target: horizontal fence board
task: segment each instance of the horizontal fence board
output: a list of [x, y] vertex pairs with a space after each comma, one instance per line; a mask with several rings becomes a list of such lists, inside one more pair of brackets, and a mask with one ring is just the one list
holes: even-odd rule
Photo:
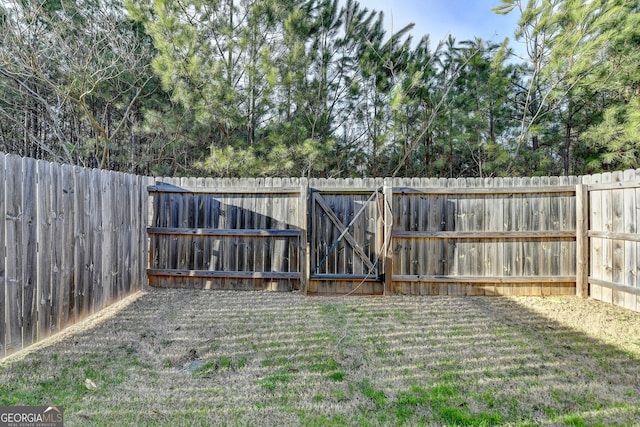
[[474, 239], [478, 240], [489, 239], [575, 239], [576, 235], [576, 231], [505, 231], [501, 232], [493, 231], [473, 231], [469, 232], [459, 231], [393, 231], [392, 237], [412, 239]]
[[575, 186], [539, 186], [535, 187], [512, 187], [508, 188], [498, 187], [474, 188], [456, 187], [428, 188], [394, 187], [393, 192], [400, 194], [421, 194], [425, 195], [436, 194], [465, 195], [483, 195], [500, 194], [504, 195], [517, 194], [539, 194], [546, 193], [550, 194], [561, 193], [565, 193], [570, 194], [575, 192]]
[[598, 279], [590, 277], [588, 280], [589, 284], [604, 287], [609, 289], [613, 291], [619, 291], [624, 293], [628, 293], [636, 296], [640, 295], [640, 289], [635, 287], [627, 286], [612, 282]]
[[575, 276], [504, 276], [500, 277], [480, 276], [439, 276], [435, 275], [431, 276], [423, 275], [394, 275], [392, 279], [403, 282], [422, 282], [429, 283], [433, 282], [440, 283], [485, 283], [569, 283], [577, 281]]
[[185, 187], [181, 186], [165, 185], [153, 185], [148, 187], [148, 191], [151, 193], [175, 193], [179, 194], [183, 193], [206, 194], [279, 194], [284, 194], [295, 195], [300, 194], [300, 188], [283, 188], [255, 187], [233, 188], [216, 188], [194, 187], [189, 186]]
[[631, 189], [640, 188], [640, 181], [620, 181], [616, 182], [603, 184], [592, 184], [587, 186], [588, 191], [602, 191], [624, 189]]
[[365, 280], [369, 280], [373, 281], [378, 280], [375, 276], [360, 274], [317, 274], [313, 275], [313, 280], [340, 280], [345, 281], [352, 280], [356, 281]]
[[154, 276], [188, 277], [211, 278], [227, 278], [250, 279], [300, 279], [300, 272], [279, 272], [275, 271], [267, 272], [243, 271], [219, 271], [197, 270], [156, 269], [148, 269], [148, 274]]
[[601, 231], [590, 231], [587, 233], [588, 237], [601, 239], [608, 240], [616, 240], [634, 242], [640, 242], [640, 234], [634, 233], [620, 233]]
[[151, 286], [163, 288], [194, 289], [221, 290], [246, 291], [266, 291], [289, 292], [297, 289], [296, 284], [297, 280], [283, 279], [249, 279], [227, 278], [214, 278], [192, 277], [187, 280], [183, 277], [161, 276], [149, 276], [149, 282]]
[[302, 230], [286, 229], [214, 229], [192, 228], [148, 227], [147, 230], [148, 234], [161, 235], [187, 235], [210, 236], [232, 236], [255, 237], [300, 237], [302, 233]]
[[377, 281], [354, 281], [350, 279], [348, 280], [317, 280], [313, 277], [309, 282], [309, 289], [308, 293], [314, 295], [322, 295], [359, 296], [382, 296], [384, 292], [384, 287], [382, 283]]

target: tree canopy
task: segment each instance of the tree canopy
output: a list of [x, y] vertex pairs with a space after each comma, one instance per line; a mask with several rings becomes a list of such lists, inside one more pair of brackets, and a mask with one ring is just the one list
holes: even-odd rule
[[0, 150], [60, 162], [156, 175], [243, 176], [426, 176], [439, 177], [574, 174], [640, 167], [640, 3], [636, 0], [504, 0], [493, 10], [500, 14], [518, 14], [519, 22], [512, 34], [526, 49], [524, 56], [511, 51], [508, 40], [431, 40], [428, 34], [416, 38], [412, 23], [395, 32], [386, 31], [382, 12], [373, 11], [352, 0], [56, 0], [6, 0], [0, 6]]

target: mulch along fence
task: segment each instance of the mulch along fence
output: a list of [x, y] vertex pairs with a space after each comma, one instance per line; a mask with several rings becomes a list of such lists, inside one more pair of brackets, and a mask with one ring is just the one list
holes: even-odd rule
[[139, 289], [147, 282], [153, 286], [223, 289], [299, 290], [307, 294], [414, 295], [573, 295], [588, 296], [640, 312], [640, 233], [640, 170], [573, 177], [462, 179], [391, 178], [347, 179], [264, 178], [260, 179], [153, 178], [60, 165], [9, 155], [0, 157], [0, 358], [52, 334]]

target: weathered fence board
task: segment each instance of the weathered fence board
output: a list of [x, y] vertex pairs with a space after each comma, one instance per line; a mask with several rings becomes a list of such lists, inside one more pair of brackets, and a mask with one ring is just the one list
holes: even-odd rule
[[[146, 282], [146, 230], [143, 226], [147, 211], [148, 178], [56, 164], [10, 155], [0, 155], [0, 357], [6, 356], [45, 338], [97, 311], [131, 291], [139, 290]], [[137, 269], [133, 274], [130, 265], [133, 257]]]
[[74, 213], [78, 208], [74, 205], [75, 195], [74, 167], [67, 165], [63, 165], [61, 172], [61, 180], [62, 188], [57, 194], [61, 211], [60, 219], [63, 232], [59, 240], [60, 244], [57, 248], [60, 259], [60, 267], [62, 271], [62, 279], [60, 297], [61, 297], [60, 312], [57, 322], [58, 330], [64, 329], [63, 328], [78, 321], [75, 308], [75, 275], [74, 277], [75, 247], [77, 240], [74, 224], [75, 217]]
[[50, 172], [51, 163], [43, 161], [37, 161], [37, 220], [38, 255], [37, 259], [38, 265], [37, 272], [36, 301], [38, 305], [37, 328], [37, 335], [39, 339], [49, 336], [51, 332], [51, 315], [52, 307], [51, 303], [54, 283], [58, 283], [53, 270], [52, 245], [54, 238], [52, 227], [54, 222], [53, 216], [55, 211], [54, 200], [52, 188], [57, 183]]
[[7, 195], [5, 181], [5, 156], [0, 155], [0, 189], [5, 190], [0, 195], [0, 359], [5, 356], [5, 351], [6, 323], [8, 319], [7, 315], [6, 300], [7, 285], [6, 274], [6, 255], [5, 224], [6, 220], [5, 199]]
[[6, 287], [5, 322], [6, 326], [5, 337], [5, 350], [8, 355], [22, 348], [22, 325], [23, 301], [22, 272], [23, 250], [22, 203], [22, 159], [17, 156], [7, 156], [5, 160], [6, 170], [5, 199], [5, 241], [7, 257], [5, 261]]

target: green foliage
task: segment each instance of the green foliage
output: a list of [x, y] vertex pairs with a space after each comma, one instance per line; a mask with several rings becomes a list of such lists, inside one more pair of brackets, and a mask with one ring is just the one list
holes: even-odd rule
[[235, 360], [233, 358], [226, 356], [221, 356], [214, 360], [210, 360], [199, 366], [191, 373], [197, 377], [210, 377], [215, 374], [219, 371], [232, 369], [231, 370], [241, 369], [246, 366], [246, 359], [242, 358]]
[[387, 398], [386, 394], [381, 390], [377, 390], [373, 385], [369, 379], [365, 378], [358, 383], [359, 390], [363, 395], [371, 400], [377, 408], [382, 408], [386, 404]]
[[433, 45], [427, 34], [414, 41], [410, 24], [391, 34], [385, 30], [383, 15], [350, 0], [202, 0], [141, 2], [130, 0], [60, 0], [43, 2], [15, 2], [0, 5], [0, 119], [0, 151], [77, 164], [159, 175], [273, 176], [436, 176], [440, 177], [568, 174], [637, 167], [638, 100], [640, 83], [640, 12], [636, 1], [503, 0], [493, 10], [500, 14], [520, 14], [514, 37], [526, 47], [527, 58], [515, 58], [505, 41], [457, 40], [452, 36]]
[[279, 372], [270, 374], [258, 382], [261, 387], [271, 392], [275, 391], [278, 385], [282, 385], [287, 383], [292, 380], [291, 374], [284, 372]]
[[587, 170], [597, 171], [605, 169], [610, 170], [634, 169], [640, 167], [640, 98], [634, 98], [627, 104], [623, 104], [610, 107], [605, 111], [603, 121], [598, 125], [583, 133], [582, 138], [586, 145], [599, 155], [591, 159], [586, 165]]

